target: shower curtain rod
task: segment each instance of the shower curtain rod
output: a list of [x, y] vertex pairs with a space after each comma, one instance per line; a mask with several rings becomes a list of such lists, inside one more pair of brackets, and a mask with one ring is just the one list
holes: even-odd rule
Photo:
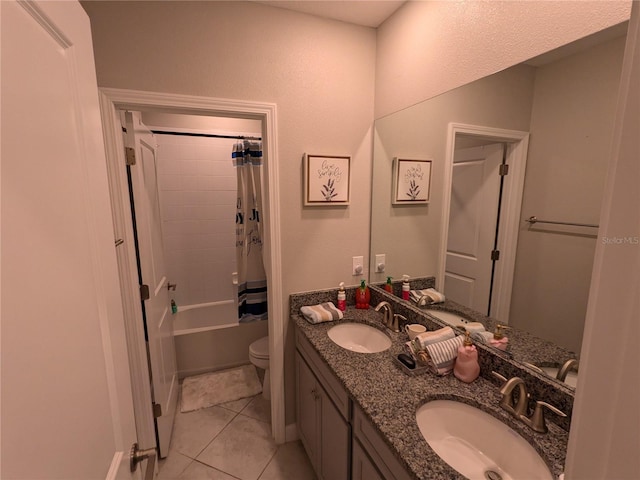
[[166, 135], [187, 136], [196, 137], [219, 138], [235, 139], [244, 140], [256, 140], [260, 141], [263, 139], [260, 137], [245, 136], [233, 135], [227, 135], [211, 134], [201, 133], [181, 132], [158, 130], [151, 130], [152, 133], [157, 134]]

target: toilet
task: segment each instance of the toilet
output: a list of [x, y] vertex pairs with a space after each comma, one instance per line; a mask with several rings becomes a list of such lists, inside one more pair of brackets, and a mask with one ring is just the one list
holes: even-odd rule
[[270, 400], [270, 394], [269, 351], [269, 337], [267, 336], [259, 339], [250, 344], [249, 351], [249, 358], [252, 364], [258, 368], [262, 369], [265, 371], [262, 389], [262, 395], [266, 400]]

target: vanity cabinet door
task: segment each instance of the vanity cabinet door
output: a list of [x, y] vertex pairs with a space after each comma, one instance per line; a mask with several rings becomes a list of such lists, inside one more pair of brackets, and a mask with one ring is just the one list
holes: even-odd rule
[[353, 443], [352, 458], [352, 480], [385, 480], [383, 476], [379, 472], [372, 461], [365, 452], [358, 441], [354, 439]]
[[298, 432], [314, 470], [318, 471], [318, 450], [319, 424], [319, 411], [316, 404], [317, 400], [317, 392], [316, 379], [306, 363], [298, 353], [296, 353], [296, 379], [297, 387], [296, 394], [297, 406], [296, 408]]
[[301, 355], [296, 351], [297, 407], [297, 416], [298, 432], [315, 472], [321, 480], [347, 480], [349, 476], [349, 457], [350, 427], [334, 404]]
[[350, 428], [349, 424], [345, 421], [324, 390], [320, 388], [320, 396], [319, 400], [321, 412], [320, 440], [321, 444], [320, 451], [320, 476], [325, 480], [347, 480], [349, 477], [349, 458]]

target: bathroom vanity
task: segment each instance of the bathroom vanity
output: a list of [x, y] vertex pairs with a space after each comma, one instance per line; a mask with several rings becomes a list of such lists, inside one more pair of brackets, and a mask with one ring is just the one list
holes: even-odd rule
[[[547, 415], [548, 432], [544, 434], [535, 432], [500, 408], [500, 382], [492, 378], [491, 369], [507, 377], [519, 376], [524, 380], [534, 400], [544, 400], [557, 406], [570, 416], [572, 398], [532, 372], [519, 369], [514, 362], [480, 349], [481, 377], [470, 384], [463, 383], [451, 375], [440, 377], [428, 372], [411, 375], [394, 361], [407, 339], [406, 334], [385, 331], [391, 340], [390, 349], [376, 353], [360, 353], [345, 349], [332, 341], [327, 332], [339, 323], [363, 323], [382, 329], [382, 313], [348, 307], [344, 320], [311, 325], [299, 313], [300, 306], [335, 300], [336, 290], [291, 295], [290, 314], [295, 329], [296, 347], [297, 417], [300, 437], [318, 477], [325, 480], [364, 479], [450, 479], [466, 478], [440, 458], [423, 437], [416, 420], [416, 413], [421, 406], [433, 400], [453, 400], [473, 406], [497, 418], [530, 444], [544, 461], [550, 473], [549, 478], [556, 478], [563, 471], [568, 437], [568, 422], [557, 422], [556, 415]], [[440, 324], [419, 310], [372, 288], [371, 305], [383, 300], [393, 302], [394, 308], [412, 323], [423, 323], [429, 331], [441, 328]]]

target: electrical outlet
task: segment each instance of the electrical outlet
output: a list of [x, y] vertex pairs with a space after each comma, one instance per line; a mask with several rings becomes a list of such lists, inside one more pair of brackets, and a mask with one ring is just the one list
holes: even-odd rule
[[364, 273], [363, 264], [363, 256], [354, 256], [352, 259], [352, 275], [354, 276], [358, 276], [363, 274]]
[[375, 257], [375, 271], [378, 273], [382, 273], [385, 271], [386, 263], [386, 255], [384, 254], [376, 254]]

